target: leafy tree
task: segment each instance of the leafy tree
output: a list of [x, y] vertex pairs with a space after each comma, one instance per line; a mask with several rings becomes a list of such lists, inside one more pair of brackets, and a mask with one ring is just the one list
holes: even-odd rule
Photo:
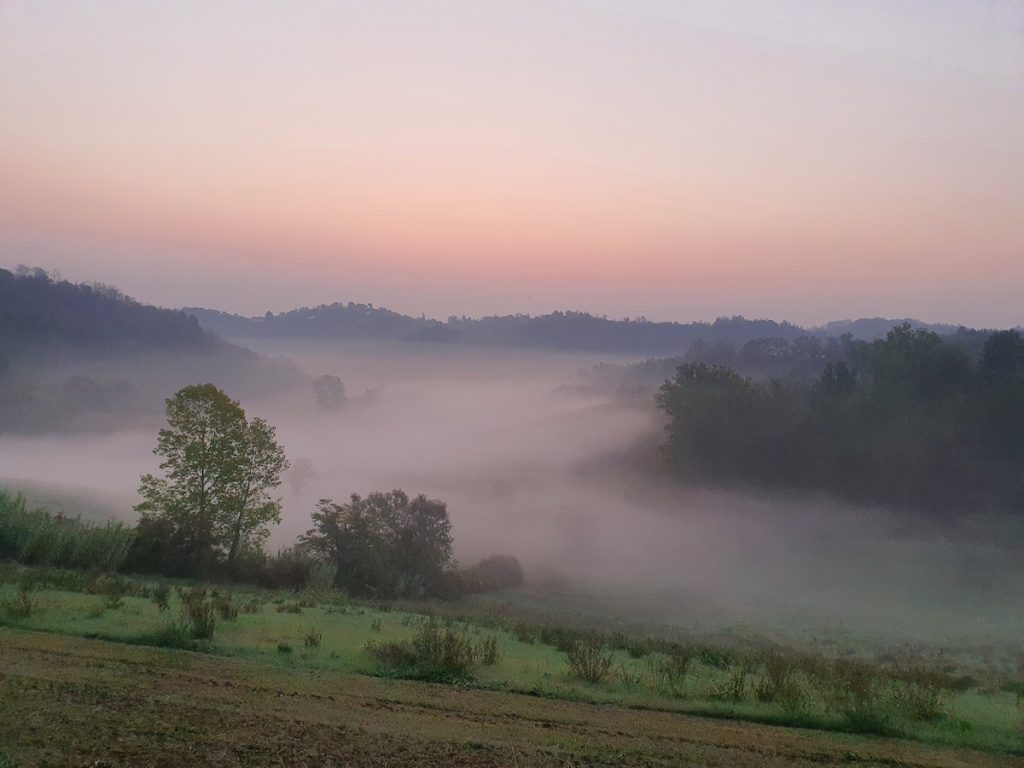
[[337, 376], [325, 374], [314, 379], [312, 386], [317, 406], [323, 410], [335, 410], [345, 403], [346, 399], [345, 386], [341, 379]]
[[446, 576], [452, 565], [451, 525], [445, 503], [419, 495], [411, 499], [401, 489], [388, 492], [374, 492], [365, 497], [353, 494], [347, 504], [338, 504], [329, 499], [322, 499], [313, 515], [314, 527], [302, 539], [304, 545], [336, 566], [336, 585], [352, 594], [364, 596], [409, 596], [440, 595], [444, 593]]
[[162, 457], [163, 478], [149, 474], [142, 476], [139, 492], [144, 500], [135, 507], [140, 513], [140, 547], [154, 546], [146, 531], [168, 538], [157, 547], [163, 557], [174, 559], [177, 570], [205, 572], [225, 560], [233, 568], [244, 550], [260, 546], [267, 536], [267, 526], [280, 520], [280, 501], [269, 496], [269, 491], [280, 484], [280, 474], [288, 465], [283, 449], [276, 441], [274, 428], [258, 417], [248, 422], [241, 405], [212, 384], [186, 386], [166, 401], [168, 426], [160, 430], [154, 453]]

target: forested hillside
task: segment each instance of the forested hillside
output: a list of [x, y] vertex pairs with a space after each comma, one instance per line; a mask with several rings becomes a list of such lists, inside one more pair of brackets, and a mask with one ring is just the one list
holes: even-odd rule
[[174, 385], [194, 378], [235, 385], [238, 392], [251, 393], [274, 389], [294, 380], [297, 374], [288, 365], [269, 360], [225, 340], [201, 327], [195, 318], [183, 312], [146, 305], [128, 297], [114, 287], [96, 283], [72, 283], [38, 268], [19, 267], [15, 272], [0, 268], [0, 432], [35, 432], [107, 429], [157, 413]]
[[862, 503], [891, 505], [957, 515], [993, 506], [1020, 512], [1024, 497], [1024, 340], [1016, 329], [969, 337], [971, 342], [985, 339], [976, 359], [965, 352], [961, 336], [946, 337], [902, 325], [875, 342], [848, 342], [844, 359], [826, 364], [819, 376], [809, 380], [753, 380], [724, 365], [685, 361], [657, 395], [657, 403], [669, 418], [665, 456], [678, 477], [701, 484], [813, 489], [827, 491]]
[[654, 322], [644, 318], [612, 319], [578, 311], [556, 312], [534, 316], [522, 314], [475, 318], [451, 316], [444, 322], [424, 317], [412, 317], [373, 305], [348, 302], [302, 308], [278, 314], [269, 312], [259, 317], [247, 317], [209, 309], [186, 307], [183, 311], [197, 318], [201, 326], [231, 339], [382, 339], [603, 352], [618, 354], [686, 354], [694, 343], [740, 347], [755, 340], [794, 342], [805, 337], [823, 339], [849, 333], [853, 338], [874, 339], [904, 321], [915, 327], [950, 333], [957, 329], [953, 326], [934, 326], [914, 320], [897, 321], [878, 318], [853, 321], [838, 321], [819, 328], [803, 328], [792, 323], [740, 317], [721, 317], [712, 322]]

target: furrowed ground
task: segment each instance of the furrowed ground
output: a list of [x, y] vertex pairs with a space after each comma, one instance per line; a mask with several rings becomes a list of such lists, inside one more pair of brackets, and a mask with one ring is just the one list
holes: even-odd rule
[[209, 765], [468, 766], [824, 766], [835, 765], [999, 768], [1020, 765], [1020, 758], [910, 742], [736, 722], [452, 686], [384, 679], [312, 669], [288, 669], [255, 660], [128, 645], [7, 627], [0, 629], [0, 765], [151, 766]]

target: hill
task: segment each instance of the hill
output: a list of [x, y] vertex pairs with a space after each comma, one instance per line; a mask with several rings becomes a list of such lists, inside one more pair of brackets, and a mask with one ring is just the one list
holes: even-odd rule
[[272, 391], [294, 382], [299, 375], [290, 365], [262, 357], [203, 328], [195, 318], [179, 310], [165, 309], [140, 303], [111, 286], [95, 283], [72, 283], [43, 270], [20, 267], [14, 271], [0, 269], [0, 432], [35, 432], [109, 429], [160, 413], [163, 399], [181, 385], [208, 380], [231, 389], [236, 396]]
[[915, 320], [910, 321], [877, 319], [833, 322], [819, 328], [804, 328], [791, 323], [737, 316], [721, 317], [712, 322], [655, 322], [642, 318], [611, 319], [577, 311], [559, 311], [537, 316], [521, 314], [475, 318], [450, 316], [446, 321], [404, 315], [384, 308], [350, 302], [301, 308], [282, 313], [251, 317], [194, 307], [182, 309], [204, 328], [232, 339], [370, 339], [473, 344], [629, 354], [685, 354], [694, 342], [742, 345], [756, 339], [779, 339], [789, 343], [801, 337], [829, 337], [849, 333], [855, 338], [869, 340], [883, 336], [888, 330], [904, 321], [917, 328], [946, 332], [954, 326], [934, 326]]

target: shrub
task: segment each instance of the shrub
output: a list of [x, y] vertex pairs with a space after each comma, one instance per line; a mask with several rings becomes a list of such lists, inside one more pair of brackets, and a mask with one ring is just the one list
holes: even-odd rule
[[169, 587], [166, 584], [160, 583], [152, 590], [151, 599], [161, 613], [169, 610], [170, 604], [170, 596], [171, 592]]
[[258, 614], [262, 612], [263, 606], [263, 602], [257, 598], [253, 597], [243, 604], [241, 608], [242, 613], [249, 614]]
[[597, 638], [585, 640], [577, 640], [566, 653], [570, 676], [594, 684], [601, 683], [607, 676], [613, 663], [613, 653], [602, 643]]
[[846, 727], [855, 732], [883, 735], [891, 732], [891, 710], [885, 696], [885, 688], [876, 670], [864, 663], [856, 660], [840, 658], [830, 662], [822, 660], [808, 666], [811, 680], [822, 694], [826, 711], [842, 715]]
[[477, 564], [458, 573], [459, 590], [464, 593], [481, 593], [522, 587], [524, 580], [524, 571], [517, 558], [511, 555], [496, 554], [482, 560]]
[[277, 646], [277, 652], [284, 654], [291, 653], [293, 649], [289, 644], [281, 642]]
[[182, 615], [186, 628], [193, 638], [200, 639], [207, 639], [213, 637], [215, 625], [215, 607], [213, 598], [207, 598], [207, 589], [199, 587], [194, 587], [187, 591], [179, 589], [179, 595], [182, 601]]
[[950, 673], [950, 668], [944, 662], [942, 655], [930, 657], [914, 649], [909, 649], [902, 657], [897, 659], [892, 675], [894, 679], [893, 704], [900, 715], [911, 720], [932, 721], [942, 718], [945, 714], [945, 691], [957, 689], [957, 681]]
[[542, 643], [552, 646], [566, 654], [573, 650], [579, 642], [592, 642], [595, 634], [581, 630], [556, 626], [543, 626], [539, 632], [539, 638]]
[[710, 698], [718, 700], [739, 703], [746, 699], [748, 687], [748, 677], [754, 667], [749, 661], [743, 660], [733, 666], [727, 678], [712, 686], [709, 692]]
[[661, 688], [666, 689], [670, 695], [679, 696], [694, 655], [693, 649], [686, 647], [678, 647], [669, 654], [659, 658], [652, 658], [647, 661], [648, 669]]
[[536, 639], [531, 627], [526, 622], [518, 621], [513, 627], [513, 635], [521, 642], [533, 644]]
[[760, 660], [762, 671], [761, 678], [755, 686], [754, 693], [758, 701], [780, 703], [788, 713], [795, 714], [805, 710], [809, 703], [806, 693], [799, 680], [799, 659], [796, 655], [774, 648], [761, 653]]
[[280, 550], [277, 554], [265, 557], [248, 569], [252, 572], [249, 579], [270, 589], [284, 589], [296, 591], [307, 589], [323, 589], [331, 587], [334, 580], [334, 568], [311, 555], [307, 550], [301, 547], [292, 547]]
[[469, 679], [475, 660], [474, 648], [467, 638], [451, 629], [441, 629], [433, 619], [421, 624], [411, 641], [391, 642], [369, 641], [365, 649], [378, 665], [381, 672], [398, 677], [437, 682], [457, 682]]
[[214, 607], [221, 618], [226, 621], [236, 621], [239, 611], [238, 607], [234, 604], [230, 595], [219, 595], [215, 594], [213, 598]]

